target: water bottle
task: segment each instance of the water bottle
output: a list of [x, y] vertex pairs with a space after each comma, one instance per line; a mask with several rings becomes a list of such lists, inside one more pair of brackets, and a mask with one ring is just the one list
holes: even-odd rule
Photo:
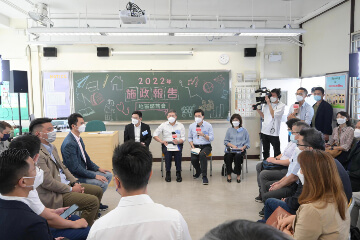
[[230, 115], [230, 111], [228, 112], [227, 121], [230, 121], [231, 116]]

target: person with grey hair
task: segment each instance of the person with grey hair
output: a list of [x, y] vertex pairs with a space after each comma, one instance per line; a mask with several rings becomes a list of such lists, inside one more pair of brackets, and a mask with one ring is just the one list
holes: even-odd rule
[[235, 220], [228, 222], [224, 223], [212, 229], [208, 232], [205, 235], [201, 240], [232, 240], [236, 239], [247, 240], [257, 240], [261, 239], [272, 240], [287, 240], [292, 239], [284, 233], [271, 226], [261, 223], [253, 222], [246, 220]]
[[[177, 121], [177, 114], [175, 110], [171, 109], [167, 114], [167, 121], [163, 123], [155, 130], [154, 135], [154, 140], [162, 144], [162, 152], [165, 157], [165, 163], [166, 173], [165, 182], [171, 182], [171, 162], [173, 156], [174, 158], [176, 169], [176, 182], [182, 182], [181, 171], [181, 165], [183, 144], [185, 140], [185, 128], [183, 124]], [[162, 139], [158, 138], [161, 133], [162, 135]]]

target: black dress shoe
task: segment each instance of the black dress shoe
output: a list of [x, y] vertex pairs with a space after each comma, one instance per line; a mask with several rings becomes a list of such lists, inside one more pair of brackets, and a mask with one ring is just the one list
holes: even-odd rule
[[176, 181], [178, 182], [182, 182], [181, 171], [177, 171], [176, 174]]
[[194, 176], [193, 174], [193, 178], [195, 179], [199, 178], [200, 174], [201, 175], [200, 171], [198, 172], [197, 170]]
[[240, 183], [241, 181], [241, 179], [237, 179], [237, 183]]
[[166, 175], [165, 181], [167, 182], [171, 182], [171, 173], [172, 172], [168, 171], [167, 170]]
[[230, 178], [231, 179], [227, 178], [227, 182], [231, 183], [232, 179]]

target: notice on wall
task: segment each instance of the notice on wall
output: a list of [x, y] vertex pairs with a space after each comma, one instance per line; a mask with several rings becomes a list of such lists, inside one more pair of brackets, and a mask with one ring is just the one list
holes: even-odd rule
[[346, 103], [347, 85], [348, 75], [345, 73], [341, 73], [343, 74], [327, 75], [326, 78], [325, 92], [326, 96], [325, 97], [327, 102], [333, 107], [334, 111], [334, 119], [336, 119], [336, 114], [340, 111], [346, 111]]

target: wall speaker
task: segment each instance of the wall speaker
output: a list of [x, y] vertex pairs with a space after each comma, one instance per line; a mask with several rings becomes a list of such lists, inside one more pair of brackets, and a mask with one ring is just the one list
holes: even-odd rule
[[44, 47], [43, 50], [43, 56], [46, 57], [57, 57], [57, 48], [53, 47]]
[[2, 60], [2, 67], [1, 71], [2, 75], [2, 81], [10, 81], [10, 61], [8, 60]]
[[10, 71], [10, 75], [9, 92], [12, 93], [28, 93], [28, 84], [27, 71], [23, 71], [13, 70], [14, 71]]
[[110, 49], [107, 47], [97, 47], [97, 57], [109, 57], [110, 55]]
[[256, 57], [257, 49], [255, 48], [244, 48], [244, 57]]
[[349, 54], [349, 77], [360, 77], [360, 53], [351, 53], [353, 54]]

